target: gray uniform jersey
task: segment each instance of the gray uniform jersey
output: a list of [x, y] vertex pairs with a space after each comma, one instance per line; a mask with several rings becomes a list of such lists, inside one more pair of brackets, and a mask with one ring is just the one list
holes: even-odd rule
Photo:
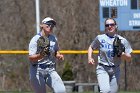
[[[57, 39], [54, 35], [49, 35], [48, 37], [50, 41], [50, 53], [51, 51], [50, 56], [47, 56], [42, 59], [37, 61], [38, 62], [34, 62], [32, 63], [39, 64], [45, 63], [50, 64], [55, 64], [55, 56], [54, 55], [57, 50], [58, 52], [58, 48]], [[31, 55], [36, 54], [37, 50], [37, 41], [41, 35], [39, 34], [37, 35], [35, 35], [31, 40], [29, 46], [29, 55]]]
[[[48, 36], [50, 43], [50, 54], [49, 56], [45, 56], [45, 57], [35, 62], [30, 62], [30, 79], [32, 87], [35, 92], [36, 93], [46, 93], [46, 88], [45, 84], [47, 84], [52, 90], [53, 88], [54, 93], [65, 93], [65, 87], [62, 80], [58, 74], [55, 69], [55, 64], [56, 60], [55, 56], [55, 52], [59, 50], [58, 47], [57, 39], [54, 35], [50, 35]], [[37, 41], [41, 35], [42, 34], [37, 34], [39, 35], [35, 35], [31, 40], [29, 44], [29, 56], [36, 54], [37, 50]]]
[[[105, 34], [101, 34], [103, 35], [98, 35], [91, 44], [92, 49], [98, 49], [99, 51], [98, 59], [98, 63], [101, 63], [105, 65], [112, 65], [110, 66], [115, 65], [120, 65], [121, 61], [121, 58], [119, 57], [115, 57], [111, 56], [113, 55], [113, 45], [114, 37], [110, 37]], [[126, 39], [119, 35], [116, 35], [120, 38], [118, 39], [121, 39], [122, 44], [125, 46], [125, 53], [131, 53], [132, 51], [132, 49], [129, 43]]]
[[[98, 35], [91, 44], [92, 49], [98, 49], [99, 51], [98, 59], [98, 63], [101, 63], [99, 64], [98, 64], [96, 69], [97, 79], [99, 84], [100, 90], [101, 93], [117, 93], [119, 87], [118, 86], [119, 79], [120, 75], [120, 66], [119, 66], [121, 62], [121, 58], [116, 56], [116, 57], [111, 56], [113, 55], [113, 42], [115, 38], [114, 37], [110, 37], [105, 34], [101, 34], [103, 35]], [[116, 36], [118, 36], [122, 43], [125, 47], [125, 53], [131, 53], [132, 51], [132, 49], [128, 41], [124, 38], [119, 35]]]

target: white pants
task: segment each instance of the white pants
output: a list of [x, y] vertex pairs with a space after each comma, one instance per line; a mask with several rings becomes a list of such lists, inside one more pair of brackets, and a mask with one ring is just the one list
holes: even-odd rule
[[108, 70], [112, 70], [113, 67], [108, 67], [107, 69], [102, 66], [100, 66], [98, 65], [96, 69], [97, 79], [99, 84], [100, 92], [101, 93], [117, 93], [118, 91], [119, 84], [117, 83], [119, 83], [120, 73], [120, 68], [118, 67], [114, 68], [116, 69], [112, 71], [114, 72], [110, 72], [109, 74]]
[[37, 66], [36, 67], [32, 66], [30, 66], [30, 80], [32, 87], [35, 92], [36, 93], [46, 93], [46, 84], [52, 89], [54, 93], [65, 93], [66, 90], [64, 84], [62, 80], [58, 74], [54, 69], [55, 68], [42, 69]]

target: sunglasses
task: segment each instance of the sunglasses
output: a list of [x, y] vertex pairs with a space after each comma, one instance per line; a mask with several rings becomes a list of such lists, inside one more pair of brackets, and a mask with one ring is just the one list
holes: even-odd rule
[[54, 28], [54, 25], [52, 24], [47, 24], [51, 29]]
[[114, 26], [116, 25], [113, 23], [111, 24], [105, 24], [105, 27]]

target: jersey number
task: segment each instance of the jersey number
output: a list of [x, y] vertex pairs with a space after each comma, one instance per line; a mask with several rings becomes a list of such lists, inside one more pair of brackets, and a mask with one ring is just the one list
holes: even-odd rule
[[114, 55], [113, 51], [109, 50], [107, 53], [107, 55], [109, 58], [113, 57], [113, 53]]

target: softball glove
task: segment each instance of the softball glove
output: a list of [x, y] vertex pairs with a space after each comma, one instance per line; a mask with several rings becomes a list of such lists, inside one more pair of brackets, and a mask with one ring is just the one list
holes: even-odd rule
[[39, 54], [43, 56], [46, 56], [50, 55], [50, 43], [49, 39], [45, 36], [42, 36], [38, 39], [37, 44], [37, 54]]

